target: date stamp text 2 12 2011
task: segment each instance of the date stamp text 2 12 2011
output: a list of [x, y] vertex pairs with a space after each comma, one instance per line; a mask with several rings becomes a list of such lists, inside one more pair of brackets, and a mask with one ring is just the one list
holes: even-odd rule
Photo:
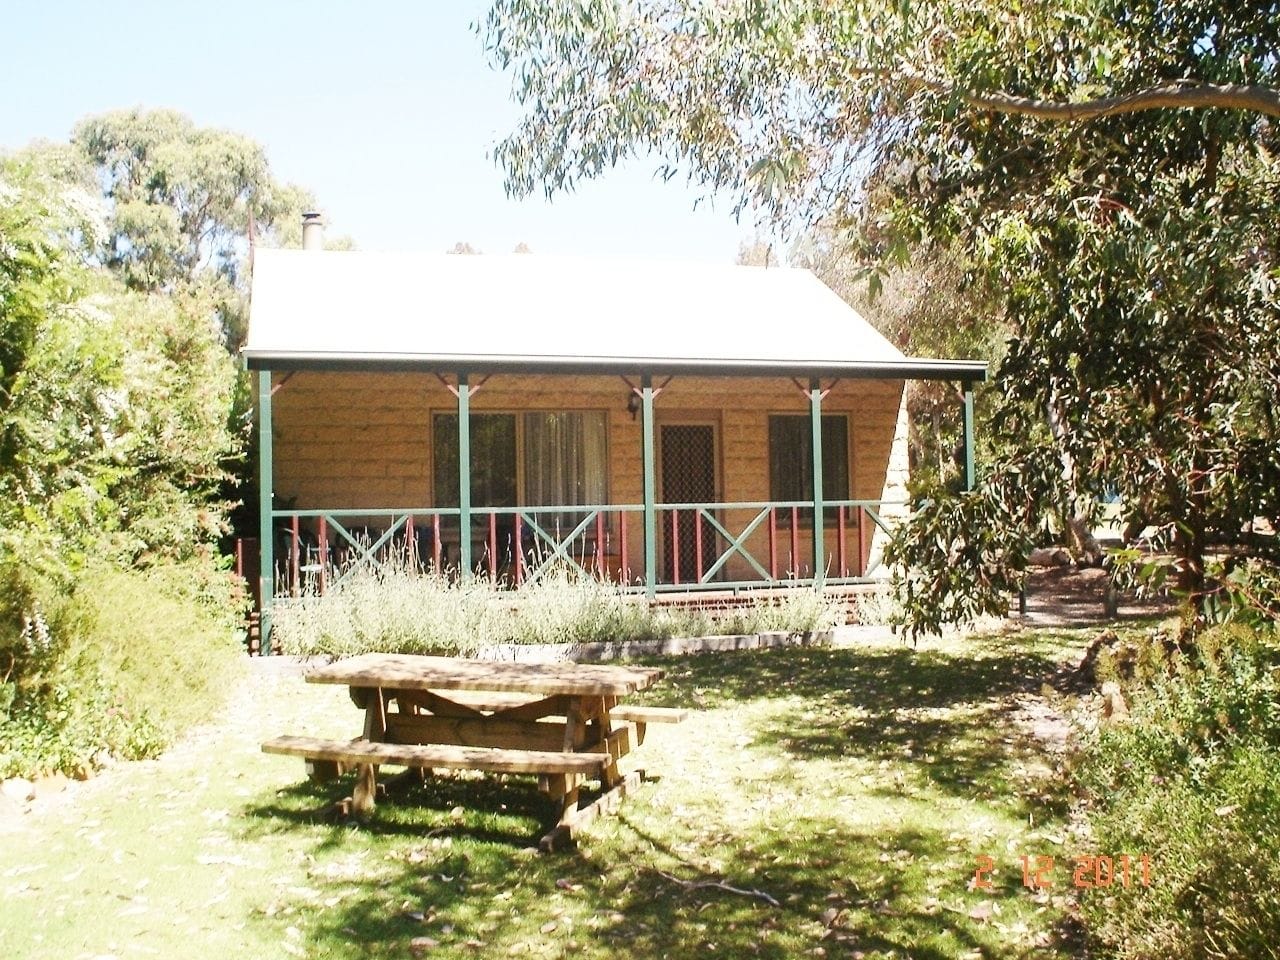
[[[1071, 870], [1071, 886], [1080, 889], [1104, 889], [1113, 887], [1150, 886], [1152, 882], [1152, 867], [1150, 855], [1135, 855], [1121, 854], [1117, 856], [1087, 855], [1064, 858], [1042, 855], [1023, 855], [1018, 858], [1023, 886], [1038, 890], [1053, 888], [1060, 865]], [[995, 888], [992, 877], [998, 865], [994, 857], [978, 854], [971, 885], [974, 890], [987, 890]]]

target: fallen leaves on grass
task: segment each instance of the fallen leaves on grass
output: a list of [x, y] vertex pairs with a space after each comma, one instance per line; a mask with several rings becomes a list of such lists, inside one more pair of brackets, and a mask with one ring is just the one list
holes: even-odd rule
[[419, 957], [431, 950], [439, 946], [439, 941], [430, 937], [422, 936], [420, 937], [414, 937], [410, 942], [409, 946], [411, 954], [415, 957]]

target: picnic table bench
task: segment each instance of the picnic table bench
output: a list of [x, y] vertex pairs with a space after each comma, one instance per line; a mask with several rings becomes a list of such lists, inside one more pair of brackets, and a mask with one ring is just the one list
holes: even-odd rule
[[[411, 655], [367, 654], [308, 670], [307, 682], [347, 684], [354, 703], [365, 712], [363, 735], [353, 740], [332, 740], [306, 736], [280, 736], [262, 743], [264, 752], [304, 757], [310, 775], [323, 780], [354, 766], [360, 771], [348, 808], [363, 814], [375, 808], [377, 767], [396, 764], [425, 775], [437, 769], [470, 769], [496, 773], [537, 775], [539, 788], [561, 805], [559, 819], [539, 845], [549, 850], [572, 838], [599, 813], [614, 809], [623, 796], [640, 782], [642, 771], [622, 775], [617, 763], [644, 740], [647, 723], [678, 723], [688, 715], [686, 710], [619, 703], [620, 698], [650, 686], [664, 676], [661, 669], [593, 664], [526, 664]], [[583, 808], [579, 804], [581, 786], [592, 779], [600, 782], [601, 796]]]

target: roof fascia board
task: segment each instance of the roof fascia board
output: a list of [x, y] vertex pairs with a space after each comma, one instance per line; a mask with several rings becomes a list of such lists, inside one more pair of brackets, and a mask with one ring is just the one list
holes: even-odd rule
[[827, 376], [857, 379], [903, 379], [985, 381], [988, 377], [988, 364], [984, 361], [907, 358], [901, 360], [834, 363], [820, 361], [792, 362], [766, 360], [716, 361], [693, 359], [645, 358], [529, 357], [490, 355], [452, 355], [325, 353], [259, 350], [242, 352], [248, 369], [356, 371], [361, 372], [451, 372], [462, 370], [479, 373], [536, 374], [629, 374], [735, 376]]

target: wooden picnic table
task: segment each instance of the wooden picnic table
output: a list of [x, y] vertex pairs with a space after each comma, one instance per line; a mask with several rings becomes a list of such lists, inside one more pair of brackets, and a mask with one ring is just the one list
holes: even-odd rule
[[[643, 741], [647, 723], [682, 721], [686, 711], [620, 703], [622, 698], [651, 686], [664, 676], [659, 668], [575, 663], [534, 664], [415, 655], [365, 654], [306, 671], [307, 682], [347, 684], [354, 703], [364, 711], [363, 734], [351, 742], [294, 736], [278, 737], [262, 745], [267, 752], [304, 756], [311, 776], [326, 779], [352, 764], [360, 769], [349, 807], [362, 814], [373, 810], [379, 764], [400, 764], [424, 775], [436, 769], [477, 769], [491, 772], [537, 774], [540, 788], [561, 804], [560, 820], [541, 842], [546, 850], [571, 837], [599, 813], [611, 808], [641, 780], [640, 771], [623, 776], [617, 763]], [[580, 787], [587, 779], [600, 781], [600, 798], [583, 809], [579, 807]]]

